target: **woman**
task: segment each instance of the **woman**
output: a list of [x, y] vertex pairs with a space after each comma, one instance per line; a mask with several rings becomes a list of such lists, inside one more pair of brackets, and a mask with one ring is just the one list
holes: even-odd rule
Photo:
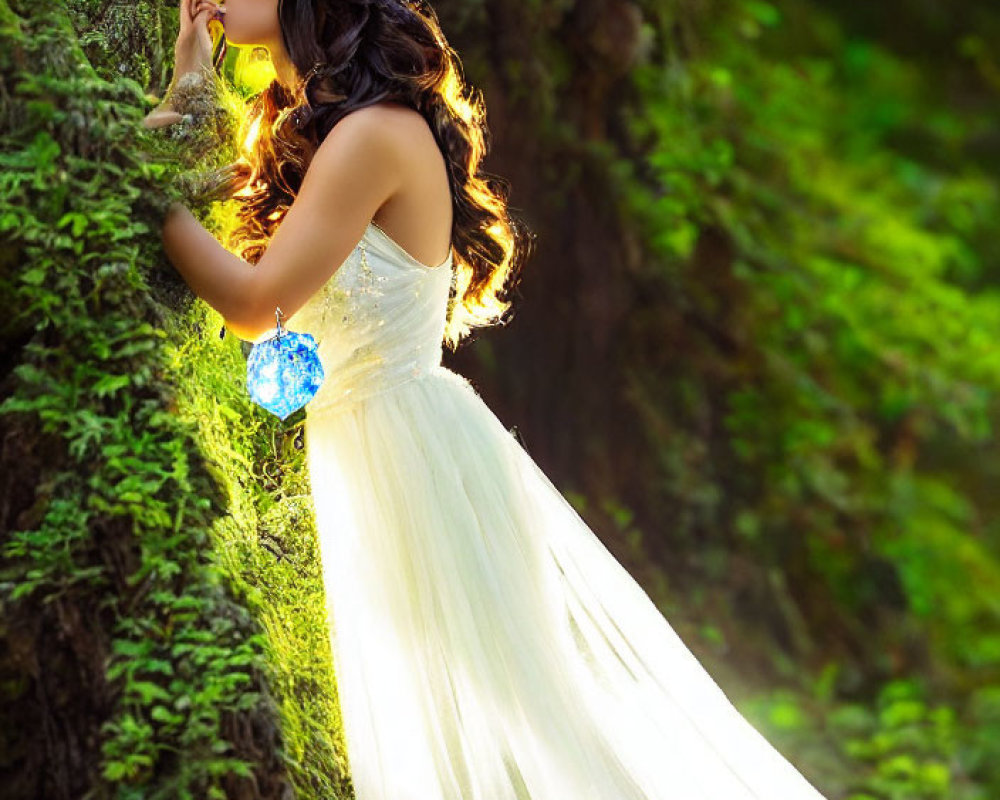
[[[162, 228], [166, 253], [193, 290], [223, 315], [230, 330], [251, 341], [272, 330], [279, 307], [291, 328], [315, 335], [327, 377], [306, 408], [306, 441], [348, 758], [358, 800], [697, 800], [815, 800], [822, 797], [735, 709], [645, 594], [463, 378], [441, 366], [442, 341], [454, 346], [473, 327], [497, 321], [507, 306], [502, 296], [524, 251], [502, 196], [478, 171], [485, 140], [481, 106], [465, 99], [452, 54], [429, 7], [393, 0], [228, 0], [223, 13], [208, 0], [183, 0], [177, 74], [210, 68], [209, 18], [222, 14], [228, 42], [267, 47], [279, 76], [254, 103], [247, 130], [257, 135], [241, 175], [242, 223], [233, 241], [241, 256], [228, 252], [180, 205], [173, 206]], [[168, 102], [149, 117], [150, 126], [177, 119]]]

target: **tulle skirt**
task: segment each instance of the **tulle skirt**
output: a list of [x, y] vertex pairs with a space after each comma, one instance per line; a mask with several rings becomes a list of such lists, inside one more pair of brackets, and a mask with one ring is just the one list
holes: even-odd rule
[[440, 365], [426, 374], [337, 411], [306, 415], [306, 448], [328, 604], [332, 648], [351, 775], [358, 800], [814, 800], [823, 796], [737, 712], [639, 585], [596, 536], [464, 378]]

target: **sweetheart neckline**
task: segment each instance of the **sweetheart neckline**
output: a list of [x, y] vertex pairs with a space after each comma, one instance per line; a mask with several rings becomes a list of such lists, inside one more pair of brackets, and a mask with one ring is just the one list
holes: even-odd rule
[[373, 221], [371, 221], [365, 231], [373, 229], [380, 233], [385, 240], [411, 263], [429, 272], [443, 268], [451, 262], [453, 257], [453, 253], [452, 248], [449, 248], [449, 252], [445, 259], [437, 265], [433, 266], [427, 265], [415, 258], [406, 250], [392, 237], [383, 229]]

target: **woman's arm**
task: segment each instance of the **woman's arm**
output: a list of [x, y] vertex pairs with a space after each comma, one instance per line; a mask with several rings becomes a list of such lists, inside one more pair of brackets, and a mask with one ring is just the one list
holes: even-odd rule
[[224, 317], [226, 328], [242, 339], [252, 340], [259, 335], [258, 331], [246, 327], [246, 318], [253, 268], [249, 263], [226, 250], [183, 203], [171, 203], [163, 222], [161, 232], [165, 254], [194, 293], [207, 302]]
[[172, 203], [161, 228], [166, 255], [191, 289], [222, 315], [227, 328], [243, 340], [253, 341], [275, 327], [276, 307], [287, 321], [325, 284], [357, 244], [375, 213], [396, 191], [401, 181], [404, 151], [388, 111], [376, 107], [354, 111], [339, 122], [318, 148], [305, 174], [299, 192], [255, 267], [226, 250], [186, 207], [179, 203]]

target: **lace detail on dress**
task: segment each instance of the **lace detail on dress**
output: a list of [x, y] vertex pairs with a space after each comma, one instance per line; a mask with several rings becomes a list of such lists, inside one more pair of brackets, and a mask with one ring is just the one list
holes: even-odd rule
[[447, 305], [452, 276], [449, 268], [426, 268], [397, 250], [398, 245], [378, 237], [371, 223], [356, 247], [330, 279], [288, 322], [289, 330], [312, 333], [317, 339], [320, 357], [327, 377], [321, 389], [307, 406], [307, 413], [327, 412], [334, 407], [342, 408], [425, 374], [440, 363]]
[[[354, 270], [350, 259], [341, 266], [320, 290], [318, 299], [310, 299], [307, 305], [316, 305], [317, 314], [309, 317], [309, 324], [325, 329], [338, 321], [344, 325], [369, 325], [380, 311], [379, 295], [383, 292], [382, 284], [389, 280], [388, 276], [374, 274], [367, 256], [367, 242], [362, 238], [355, 251], [358, 255], [359, 269]], [[384, 319], [375, 319], [375, 324], [384, 325]], [[296, 316], [301, 320], [305, 315], [301, 311]]]

